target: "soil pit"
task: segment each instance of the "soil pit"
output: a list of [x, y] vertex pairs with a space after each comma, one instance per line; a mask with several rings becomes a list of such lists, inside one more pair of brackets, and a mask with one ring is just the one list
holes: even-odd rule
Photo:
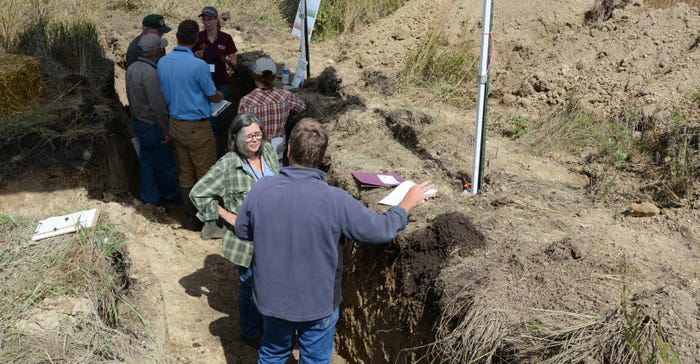
[[337, 349], [341, 355], [359, 363], [413, 363], [426, 355], [426, 346], [435, 340], [435, 326], [440, 318], [442, 289], [436, 282], [439, 274], [453, 255], [468, 256], [474, 250], [484, 246], [485, 238], [473, 225], [471, 219], [456, 211], [437, 216], [428, 226], [399, 236], [395, 242], [387, 246], [370, 246], [345, 242], [345, 268], [341, 317], [338, 324]]

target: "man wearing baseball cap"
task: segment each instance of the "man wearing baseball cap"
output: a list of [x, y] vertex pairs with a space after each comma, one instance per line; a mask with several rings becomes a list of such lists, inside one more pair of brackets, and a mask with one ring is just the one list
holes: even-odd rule
[[[231, 35], [221, 30], [222, 25], [216, 8], [209, 6], [205, 6], [199, 16], [201, 18], [203, 27], [198, 36], [198, 40], [193, 49], [195, 56], [204, 60], [208, 65], [216, 88], [223, 94], [224, 98], [228, 97], [230, 90], [231, 79], [227, 69], [227, 65], [233, 68], [237, 62], [237, 48]], [[227, 146], [227, 138], [224, 131], [225, 125], [224, 119], [220, 116], [212, 117], [210, 121], [217, 141], [217, 157], [221, 157], [226, 152]]]
[[291, 111], [302, 112], [306, 109], [306, 105], [304, 101], [289, 91], [284, 89], [275, 89], [273, 84], [277, 73], [277, 65], [272, 59], [264, 57], [256, 60], [251, 67], [254, 73], [254, 78], [257, 88], [247, 95], [242, 98], [240, 102], [238, 112], [250, 111], [254, 113], [264, 122], [266, 138], [276, 146], [280, 159], [283, 159], [283, 154], [286, 149], [284, 142], [286, 126], [289, 115]]
[[160, 50], [167, 46], [167, 41], [156, 34], [146, 34], [140, 38], [138, 45], [140, 52], [139, 58], [126, 70], [126, 89], [132, 120], [132, 128], [140, 143], [139, 163], [140, 171], [139, 197], [144, 204], [157, 205], [160, 200], [175, 201], [180, 198], [176, 178], [176, 163], [173, 142], [169, 132], [169, 118], [168, 107], [160, 88], [160, 83], [156, 68]]
[[[140, 54], [138, 47], [138, 43], [141, 37], [150, 33], [155, 34], [161, 37], [165, 34], [171, 31], [171, 28], [165, 24], [164, 17], [159, 14], [149, 14], [142, 19], [142, 32], [132, 40], [127, 49], [126, 56], [126, 67], [127, 67], [137, 60]], [[158, 55], [162, 57], [165, 53], [165, 49], [163, 47]]]
[[222, 93], [216, 89], [207, 63], [195, 57], [192, 50], [198, 39], [199, 27], [197, 21], [186, 19], [179, 23], [176, 34], [177, 44], [173, 50], [158, 61], [157, 68], [161, 90], [168, 105], [170, 117], [170, 132], [174, 140], [178, 166], [178, 183], [185, 211], [185, 220], [182, 227], [191, 230], [201, 230], [201, 222], [196, 216], [196, 209], [189, 197], [190, 190], [200, 178], [204, 176], [216, 162], [216, 142], [209, 120], [212, 113], [211, 102], [220, 102], [223, 98]]

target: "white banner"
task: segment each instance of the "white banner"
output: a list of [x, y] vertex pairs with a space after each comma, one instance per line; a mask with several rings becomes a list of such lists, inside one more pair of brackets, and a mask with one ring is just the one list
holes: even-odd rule
[[310, 40], [317, 16], [321, 0], [300, 0], [296, 16], [292, 30], [292, 34], [302, 39], [302, 34], [304, 26], [303, 22], [304, 6], [304, 1], [306, 4], [307, 28], [308, 37]]

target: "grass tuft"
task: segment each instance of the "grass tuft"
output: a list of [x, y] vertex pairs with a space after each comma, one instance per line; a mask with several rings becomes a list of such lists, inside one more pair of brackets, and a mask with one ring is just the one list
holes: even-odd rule
[[662, 315], [661, 311], [651, 312], [644, 301], [653, 297], [641, 295], [628, 297], [628, 292], [624, 289], [619, 307], [612, 308], [606, 315], [593, 315], [545, 310], [537, 310], [541, 314], [528, 326], [529, 334], [524, 335], [517, 345], [522, 348], [519, 355], [521, 359], [532, 358], [543, 358], [542, 363], [576, 363], [592, 361], [610, 363], [677, 363], [679, 354], [674, 350], [672, 335], [667, 328], [662, 325]]
[[462, 106], [474, 102], [475, 97], [474, 90], [466, 86], [466, 82], [474, 79], [477, 73], [476, 69], [478, 58], [470, 43], [466, 41], [454, 44], [448, 43], [444, 35], [444, 27], [447, 19], [451, 12], [452, 3], [445, 3], [440, 18], [431, 32], [430, 36], [413, 53], [409, 54], [405, 63], [405, 70], [402, 74], [404, 87], [421, 87], [430, 89], [434, 95], [433, 99], [447, 102]]
[[631, 172], [648, 177], [650, 182], [646, 189], [652, 191], [657, 202], [664, 206], [677, 206], [691, 203], [698, 198], [697, 183], [700, 179], [700, 129], [687, 122], [679, 111], [674, 111], [670, 116], [673, 126], [669, 131], [660, 132], [653, 128], [659, 121], [632, 109], [625, 111], [615, 120], [598, 120], [580, 106], [576, 98], [571, 96], [569, 102], [559, 107], [539, 120], [531, 120], [515, 115], [509, 115], [504, 123], [503, 117], [497, 117], [491, 126], [512, 139], [522, 139], [534, 155], [541, 155], [564, 151], [568, 153], [579, 154], [587, 160], [583, 171], [590, 178], [589, 191], [593, 201], [605, 201], [615, 189], [621, 172]]
[[700, 7], [700, 0], [645, 0], [644, 2], [648, 5], [654, 7], [665, 9], [669, 8], [674, 5], [678, 3], [685, 3], [695, 7]]
[[330, 0], [326, 1], [321, 1], [313, 34], [317, 34], [322, 39], [330, 38], [348, 32], [353, 32], [368, 24], [370, 24], [392, 13], [409, 0]]
[[128, 261], [125, 250], [126, 241], [124, 235], [102, 222], [92, 229], [83, 229], [74, 234], [37, 241], [30, 240], [35, 223], [27, 218], [0, 214], [0, 282], [3, 298], [0, 302], [0, 362], [43, 362], [48, 357], [68, 362], [91, 362], [122, 359], [131, 349], [131, 339], [128, 334], [120, 329], [130, 318], [128, 314], [136, 311], [125, 301], [128, 285]]

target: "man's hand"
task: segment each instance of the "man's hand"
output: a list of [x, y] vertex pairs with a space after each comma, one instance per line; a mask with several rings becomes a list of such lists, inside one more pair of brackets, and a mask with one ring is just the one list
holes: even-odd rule
[[199, 50], [194, 52], [195, 57], [199, 58], [203, 58], [204, 51], [203, 50]]
[[164, 139], [161, 142], [161, 144], [168, 146], [169, 146], [173, 143], [173, 139], [171, 135], [169, 133], [165, 133], [164, 135]]
[[234, 53], [224, 56], [224, 60], [228, 65], [232, 67], [236, 65], [237, 63], [237, 57], [236, 53]]
[[402, 208], [409, 214], [412, 209], [427, 199], [435, 197], [435, 193], [426, 194], [426, 192], [432, 189], [435, 189], [435, 185], [431, 181], [427, 181], [417, 184], [411, 187], [398, 206]]
[[223, 98], [223, 94], [219, 91], [217, 90], [215, 94], [211, 96], [208, 96], [209, 101], [214, 102], [218, 102], [222, 100]]
[[218, 213], [221, 218], [232, 226], [235, 226], [235, 223], [237, 215], [236, 214], [229, 211], [220, 206], [218, 208]]

